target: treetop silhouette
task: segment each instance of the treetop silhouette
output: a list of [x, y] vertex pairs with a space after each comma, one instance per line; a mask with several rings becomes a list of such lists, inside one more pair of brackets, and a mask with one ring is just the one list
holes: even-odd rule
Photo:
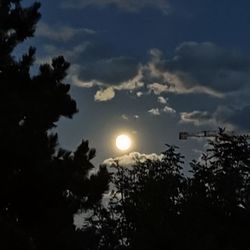
[[229, 135], [224, 131], [220, 130], [216, 139], [209, 142], [209, 147], [203, 154], [200, 160], [191, 162], [192, 176], [188, 177], [182, 174], [183, 157], [177, 152], [177, 148], [167, 145], [167, 150], [163, 153], [164, 157], [160, 160], [152, 161], [138, 162], [130, 168], [123, 168], [117, 161], [111, 183], [114, 190], [110, 193], [110, 201], [107, 206], [96, 207], [95, 214], [90, 223], [99, 235], [98, 249], [198, 249], [246, 249], [249, 244], [249, 236], [250, 216], [249, 201], [250, 167], [249, 163], [250, 155], [250, 146], [246, 136]]
[[19, 0], [0, 0], [0, 7], [0, 104], [2, 116], [0, 131], [1, 172], [0, 179], [0, 211], [1, 234], [4, 240], [1, 244], [4, 249], [82, 249], [83, 242], [79, 239], [80, 235], [84, 238], [83, 234], [76, 231], [73, 221], [74, 213], [90, 208], [101, 201], [103, 192], [108, 188], [108, 175], [105, 168], [101, 168], [96, 175], [89, 177], [89, 171], [94, 168], [90, 161], [95, 155], [95, 151], [89, 148], [88, 141], [83, 140], [75, 152], [68, 152], [59, 148], [57, 135], [51, 133], [50, 129], [56, 126], [56, 122], [63, 116], [70, 118], [77, 112], [76, 102], [69, 95], [70, 85], [63, 83], [69, 64], [62, 56], [53, 59], [51, 64], [44, 64], [40, 66], [39, 71], [36, 75], [31, 75], [30, 72], [35, 60], [35, 50], [32, 46], [20, 59], [14, 57], [13, 52], [17, 45], [33, 35], [40, 16], [39, 10], [40, 4], [35, 2], [31, 7], [24, 8]]

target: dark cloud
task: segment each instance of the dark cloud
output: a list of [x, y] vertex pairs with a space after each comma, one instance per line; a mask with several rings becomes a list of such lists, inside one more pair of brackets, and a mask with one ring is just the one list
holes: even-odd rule
[[[157, 95], [158, 106], [149, 107], [144, 110], [153, 115], [158, 116], [162, 114], [174, 114], [179, 117], [174, 105], [169, 106], [167, 102], [168, 98], [159, 96], [163, 94], [203, 94], [221, 99], [220, 107], [215, 110], [209, 110], [199, 111], [199, 107], [194, 111], [186, 111], [180, 108], [180, 123], [191, 124], [196, 126], [209, 125], [219, 126], [218, 124], [237, 127], [242, 127], [242, 124], [249, 124], [245, 115], [249, 110], [248, 106], [249, 102], [250, 92], [248, 86], [250, 82], [250, 61], [246, 56], [234, 51], [224, 49], [210, 42], [196, 43], [198, 42], [186, 42], [177, 47], [172, 57], [167, 59], [159, 49], [153, 49], [149, 50], [149, 56], [146, 62], [141, 62], [134, 58], [126, 56], [119, 56], [112, 54], [112, 49], [104, 42], [95, 39], [82, 42], [70, 49], [61, 49], [54, 45], [49, 45], [45, 46], [45, 51], [51, 56], [63, 53], [72, 63], [69, 79], [76, 85], [82, 87], [89, 88], [93, 87], [97, 88], [93, 97], [95, 101], [102, 102], [111, 100], [116, 96], [116, 92], [124, 90], [131, 92], [137, 91], [132, 96], [150, 95], [152, 93]], [[233, 105], [233, 111], [229, 111], [227, 107], [231, 104], [231, 99], [235, 100], [239, 99], [243, 101]], [[74, 35], [76, 29], [68, 27], [69, 33], [69, 38]], [[244, 98], [238, 98], [244, 94]], [[165, 104], [163, 108], [161, 104]]]
[[[72, 84], [82, 87], [86, 87], [101, 86], [100, 92], [105, 91], [105, 88], [109, 88], [109, 93], [114, 92], [114, 89], [119, 90], [127, 89], [125, 90], [138, 89], [137, 85], [143, 85], [137, 81], [139, 68], [139, 62], [133, 58], [122, 56], [117, 57], [113, 56], [109, 46], [107, 46], [99, 41], [85, 41], [80, 44], [67, 49], [54, 45], [48, 44], [44, 46], [44, 51], [46, 56], [39, 58], [38, 63], [51, 60], [52, 57], [62, 54], [71, 62], [71, 68], [69, 72], [69, 78]], [[113, 87], [112, 91], [109, 87]]]
[[180, 122], [183, 123], [191, 123], [197, 126], [210, 123], [213, 122], [214, 118], [213, 115], [206, 111], [202, 111], [194, 110], [196, 111], [188, 112], [184, 112], [180, 113]]
[[[250, 61], [247, 56], [231, 50], [227, 50], [209, 42], [200, 43], [194, 42], [186, 42], [177, 47], [173, 56], [169, 59], [165, 58], [162, 52], [156, 49], [150, 51], [151, 58], [148, 63], [144, 65], [143, 78], [148, 90], [156, 95], [167, 94], [184, 94], [189, 96], [188, 102], [181, 101], [181, 105], [178, 104], [180, 111], [189, 110], [181, 113], [179, 118], [182, 123], [189, 123], [198, 126], [206, 125], [236, 127], [237, 125], [236, 120], [243, 120], [243, 118], [233, 118], [236, 113], [225, 108], [230, 106], [232, 110], [237, 110], [241, 109], [249, 104], [250, 92]], [[202, 95], [204, 97], [200, 99], [201, 103], [196, 102], [195, 111], [189, 111], [190, 103], [195, 103], [195, 98]], [[215, 99], [208, 98], [203, 95], [214, 98], [216, 98], [217, 108], [213, 103]], [[199, 111], [200, 106], [206, 106], [205, 111]], [[156, 106], [152, 111], [158, 110]], [[207, 103], [204, 105], [205, 99]]]
[[165, 58], [163, 52], [157, 49], [149, 50], [150, 57], [148, 62], [142, 66], [142, 74], [141, 81], [145, 83], [150, 91], [157, 95], [164, 93], [189, 94], [192, 93], [205, 93], [205, 94], [220, 98], [231, 93], [241, 90], [250, 84], [250, 61], [248, 57], [238, 52], [224, 49], [210, 42], [196, 43], [198, 42], [185, 42], [176, 48], [174, 55], [170, 58]]
[[241, 108], [239, 108], [228, 105], [229, 106], [219, 106], [216, 110], [212, 112], [204, 111], [200, 111], [184, 112], [180, 113], [180, 123], [185, 123], [185, 124], [189, 123], [194, 125], [196, 126], [200, 126], [205, 125], [217, 127], [225, 127], [234, 130], [250, 130], [250, 105], [245, 106]]
[[[76, 46], [69, 50], [58, 49], [54, 46], [47, 46], [47, 49], [50, 54], [62, 52], [72, 63], [71, 78], [76, 85], [83, 87], [101, 86], [101, 91], [105, 91], [105, 88], [113, 88], [113, 92], [123, 90], [138, 90], [137, 92], [146, 94], [145, 90], [153, 93], [157, 95], [164, 93], [186, 94], [197, 93], [201, 93], [220, 98], [224, 97], [229, 94], [239, 92], [250, 84], [250, 61], [246, 56], [236, 52], [223, 49], [212, 43], [208, 42], [201, 43], [193, 42], [186, 42], [177, 47], [172, 58], [167, 59], [161, 51], [157, 49], [150, 49], [148, 61], [143, 63], [134, 58], [123, 56], [112, 55], [112, 50], [107, 44], [95, 40], [93, 41], [86, 41], [81, 44]], [[139, 90], [142, 87], [146, 88]]]
[[97, 41], [90, 41], [86, 40], [76, 45], [66, 46], [68, 45], [63, 45], [55, 43], [53, 44], [51, 43], [43, 45], [43, 49], [44, 51], [43, 55], [38, 59], [44, 59], [48, 60], [55, 56], [60, 55], [64, 55], [65, 58], [70, 61], [72, 65], [79, 65], [80, 67], [81, 63], [83, 68], [86, 64], [90, 64], [109, 57], [111, 52], [109, 47], [102, 43]]
[[226, 50], [212, 43], [208, 42], [199, 43], [195, 42], [185, 42], [176, 49], [174, 57], [170, 60], [166, 61], [165, 67], [164, 69], [176, 74], [184, 82], [187, 87], [191, 87], [197, 85], [208, 87], [218, 92], [225, 93], [235, 91], [250, 83], [250, 61], [248, 57], [232, 50]]
[[82, 9], [91, 6], [104, 7], [112, 5], [116, 7], [125, 11], [134, 12], [138, 11], [145, 8], [155, 8], [160, 10], [165, 14], [167, 14], [169, 10], [169, 1], [167, 0], [64, 0], [62, 7], [67, 8]]
[[110, 58], [98, 60], [94, 62], [87, 64], [84, 65], [81, 69], [79, 76], [80, 79], [84, 81], [90, 81], [94, 79], [95, 80], [109, 85], [118, 84], [122, 82], [127, 81], [137, 74], [138, 63], [135, 59], [127, 57], [118, 57], [116, 58]]
[[[101, 35], [97, 32], [93, 35], [88, 37], [82, 35], [81, 31], [77, 34], [74, 32], [79, 29], [69, 26], [64, 26], [68, 29], [72, 30], [72, 33], [67, 36], [74, 38], [74, 40], [67, 40], [62, 44], [59, 39], [60, 35], [60, 31], [56, 30], [53, 32], [54, 28], [50, 28], [53, 33], [53, 36], [55, 36], [55, 39], [49, 39], [52, 41], [43, 44], [44, 54], [52, 56], [59, 54], [63, 54], [73, 64], [78, 63], [76, 64], [85, 63], [91, 63], [95, 62], [99, 60], [111, 58], [115, 57], [112, 47], [99, 36]], [[75, 38], [76, 36], [80, 36], [80, 40]], [[47, 38], [49, 38], [50, 34], [46, 34]], [[42, 36], [42, 34], [38, 35]], [[63, 27], [60, 28], [64, 29]], [[58, 33], [55, 32], [58, 31]]]
[[46, 38], [49, 40], [61, 42], [67, 42], [71, 40], [77, 36], [83, 36], [92, 35], [96, 34], [96, 31], [86, 28], [75, 28], [70, 26], [64, 25], [50, 25], [44, 22], [39, 22], [36, 31], [35, 36], [40, 37]]
[[237, 128], [250, 131], [250, 105], [248, 105], [240, 109], [231, 109], [231, 114], [228, 119], [229, 121], [230, 122], [236, 126]]

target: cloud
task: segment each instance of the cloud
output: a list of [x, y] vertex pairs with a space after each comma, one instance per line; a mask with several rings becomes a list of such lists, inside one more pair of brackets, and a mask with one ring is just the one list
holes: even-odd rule
[[169, 84], [161, 84], [157, 83], [153, 83], [148, 85], [148, 89], [154, 93], [156, 95], [161, 95], [159, 94], [163, 93], [169, 92], [170, 87]]
[[[203, 126], [201, 125], [211, 126], [216, 128], [221, 127], [225, 127], [232, 130], [236, 128], [236, 127], [240, 128], [245, 122], [241, 123], [241, 119], [238, 119], [245, 113], [243, 108], [243, 110], [235, 109], [231, 107], [230, 108], [226, 106], [218, 106], [215, 111], [210, 112], [206, 111], [201, 111], [197, 110], [190, 112], [184, 112], [180, 113], [180, 123], [188, 124], [186, 123], [188, 123], [192, 124], [196, 126]], [[250, 125], [250, 121], [246, 124]]]
[[[188, 94], [193, 93], [203, 93], [219, 98], [223, 97], [223, 93], [220, 92], [214, 89], [209, 86], [203, 86], [202, 82], [194, 81], [189, 74], [182, 69], [180, 65], [179, 69], [176, 64], [176, 61], [178, 57], [176, 54], [179, 50], [179, 47], [178, 47], [175, 54], [172, 58], [168, 59], [164, 58], [163, 54], [160, 50], [156, 49], [152, 49], [149, 51], [150, 59], [148, 63], [144, 67], [144, 81], [147, 82], [147, 87], [149, 91], [154, 93], [155, 95], [159, 95], [163, 93]], [[189, 64], [192, 64], [192, 60], [190, 60]]]
[[107, 101], [112, 99], [115, 95], [115, 91], [134, 91], [143, 87], [144, 83], [141, 81], [142, 77], [142, 71], [138, 63], [134, 58], [121, 56], [119, 57], [110, 57], [105, 46], [96, 42], [86, 41], [70, 49], [59, 48], [53, 45], [48, 44], [44, 46], [45, 55], [46, 54], [50, 56], [38, 59], [39, 62], [43, 62], [50, 61], [52, 57], [62, 54], [64, 55], [66, 59], [72, 62], [67, 79], [74, 85], [85, 88], [99, 88], [94, 99], [100, 101]]
[[86, 40], [86, 39], [82, 42], [74, 46], [70, 46], [70, 47], [63, 45], [65, 44], [60, 44], [60, 46], [52, 44], [46, 44], [43, 46], [44, 54], [51, 57], [58, 55], [64, 55], [66, 59], [76, 66], [78, 66], [78, 70], [77, 73], [81, 75], [81, 70], [85, 70], [85, 67], [90, 67], [89, 65], [95, 66], [95, 62], [104, 61], [105, 63], [105, 59], [109, 59], [112, 58], [111, 55], [111, 50], [108, 45], [107, 46], [104, 42], [98, 41], [97, 37], [93, 38], [92, 36], [92, 39]]
[[139, 91], [136, 93], [137, 98], [138, 97], [139, 97], [143, 96], [143, 92]]
[[142, 80], [149, 91], [157, 95], [164, 93], [187, 94], [206, 94], [206, 95], [218, 98], [224, 98], [230, 94], [241, 90], [247, 86], [250, 81], [250, 60], [247, 56], [243, 55], [238, 52], [222, 48], [210, 42], [196, 43], [198, 42], [185, 42], [176, 48], [174, 55], [170, 58], [165, 58], [163, 52], [157, 49], [151, 49], [149, 52], [149, 61], [142, 66]]
[[153, 114], [151, 115], [158, 116], [162, 114], [162, 113], [171, 114], [175, 114], [176, 112], [177, 111], [168, 105], [165, 105], [164, 108], [153, 108], [149, 110], [148, 109], [148, 113]]
[[95, 101], [100, 101], [98, 102], [107, 101], [113, 99], [113, 98], [115, 95], [115, 93], [112, 87], [107, 88], [102, 90], [97, 91], [94, 97]]
[[197, 126], [201, 125], [214, 123], [214, 119], [213, 115], [206, 111], [200, 111], [194, 110], [196, 111], [188, 112], [184, 112], [180, 113], [180, 123], [192, 123], [192, 124]]
[[39, 22], [38, 26], [36, 30], [36, 36], [38, 37], [42, 37], [55, 41], [62, 42], [66, 42], [74, 38], [75, 36], [80, 35], [92, 35], [97, 33], [94, 30], [85, 28], [74, 28], [69, 26], [65, 26], [59, 25], [53, 26], [49, 25], [44, 22]]
[[250, 116], [249, 118], [250, 110], [250, 105], [247, 105], [241, 108], [231, 109], [230, 110], [230, 115], [228, 118], [229, 122], [230, 122], [236, 126], [237, 128], [250, 131]]
[[[165, 104], [160, 95], [165, 94], [185, 95], [192, 94], [203, 94], [215, 98], [223, 100], [227, 98], [245, 100], [245, 104], [248, 104], [250, 89], [248, 86], [250, 82], [250, 60], [246, 56], [236, 52], [224, 49], [212, 43], [208, 42], [199, 43], [195, 42], [185, 42], [176, 48], [172, 57], [168, 58], [164, 56], [163, 52], [157, 49], [152, 49], [148, 51], [149, 56], [147, 61], [141, 62], [135, 58], [123, 56], [113, 56], [107, 45], [94, 41], [86, 41], [81, 44], [74, 47], [70, 50], [59, 49], [54, 46], [46, 46], [47, 53], [50, 55], [57, 53], [59, 54], [63, 53], [73, 64], [73, 70], [70, 70], [68, 79], [74, 84], [80, 87], [89, 88], [98, 88], [96, 96], [99, 96], [104, 90], [108, 89], [109, 94], [109, 98], [94, 98], [98, 100], [108, 101], [115, 97], [116, 91], [128, 91], [138, 97], [152, 93], [159, 96], [158, 102]], [[237, 98], [244, 95], [244, 98]]]
[[99, 50], [101, 54], [101, 47], [100, 49], [91, 42], [90, 41], [86, 41], [82, 43], [70, 48], [71, 49], [65, 49], [64, 46], [56, 46], [52, 44], [45, 44], [43, 47], [44, 53], [43, 51], [44, 56], [39, 58], [38, 57], [38, 61], [49, 61], [54, 57], [59, 55], [63, 55], [66, 59], [72, 63], [69, 74], [70, 73], [79, 74], [79, 70], [81, 69], [80, 63], [83, 63], [83, 59], [87, 61], [97, 60], [99, 56], [100, 57], [105, 56], [100, 54], [98, 56]]
[[124, 114], [122, 115], [121, 116], [122, 119], [127, 121], [131, 119], [132, 117], [132, 119], [136, 119], [136, 120], [140, 118], [140, 116], [136, 114], [137, 115], [131, 115], [131, 116]]
[[164, 158], [163, 154], [161, 154], [159, 155], [154, 153], [150, 154], [144, 154], [137, 152], [131, 152], [131, 153], [124, 155], [120, 157], [113, 158], [107, 159], [102, 163], [108, 167], [115, 166], [117, 166], [118, 163], [118, 165], [124, 167], [131, 167], [137, 163], [139, 162], [142, 163], [148, 160], [155, 161], [160, 161]]
[[199, 87], [201, 91], [209, 90], [210, 92], [205, 92], [208, 94], [226, 94], [230, 92], [236, 91], [250, 82], [250, 59], [236, 51], [224, 49], [210, 42], [196, 43], [198, 42], [185, 42], [176, 48], [175, 54], [172, 59], [165, 62], [164, 68], [169, 70], [173, 74], [177, 75], [181, 82], [183, 82], [186, 88], [195, 88]]
[[230, 126], [230, 128], [238, 130], [243, 130], [248, 132], [249, 134], [250, 130], [250, 119], [249, 115], [250, 111], [250, 104], [248, 104], [241, 107], [225, 106], [219, 106], [213, 114], [216, 120], [223, 121], [227, 123], [227, 126]]
[[159, 96], [157, 100], [160, 104], [167, 104], [168, 98], [165, 98], [161, 96]]
[[[95, 97], [95, 101], [108, 101], [114, 98], [115, 96], [115, 91], [127, 90], [132, 91], [133, 91], [139, 88], [143, 87], [144, 84], [142, 82], [138, 81], [137, 80], [137, 76], [135, 76], [135, 77], [131, 79], [116, 86], [117, 85], [111, 85], [100, 83], [98, 84], [95, 80], [91, 82], [88, 83], [84, 82], [82, 83], [86, 86], [83, 87], [94, 86], [110, 86], [105, 89], [98, 90], [96, 93]], [[100, 98], [104, 96], [104, 95], [107, 96], [108, 94], [108, 98]]]
[[155, 116], [159, 116], [160, 114], [160, 110], [157, 108], [153, 108], [147, 111], [149, 112], [149, 113]]
[[[131, 69], [127, 71], [127, 75], [131, 78], [133, 75], [133, 79], [130, 83], [130, 90], [138, 89], [145, 86], [149, 93], [154, 93], [155, 95], [159, 95], [163, 93], [188, 94], [193, 93], [204, 93], [218, 98], [222, 98], [223, 94], [218, 91], [213, 89], [208, 86], [204, 86], [197, 82], [197, 84], [190, 84], [190, 77], [188, 74], [177, 69], [173, 71], [173, 68], [170, 62], [174, 62], [176, 60], [175, 56], [172, 60], [167, 60], [163, 57], [163, 53], [157, 49], [151, 49], [149, 52], [149, 58], [148, 62], [144, 63], [140, 63], [132, 60], [126, 60], [128, 64], [124, 67], [119, 68], [119, 63], [114, 63], [114, 67], [107, 66], [106, 75], [116, 71], [111, 69], [118, 67], [117, 69], [118, 75], [122, 76], [121, 71], [126, 75], [126, 69]], [[106, 79], [106, 83], [104, 76], [98, 78], [98, 74], [96, 74], [96, 78], [105, 83], [110, 85], [116, 83], [120, 84], [120, 87], [115, 87], [116, 90], [122, 90], [127, 89], [125, 83], [121, 84], [120, 80], [114, 72], [110, 77], [110, 79]], [[141, 90], [135, 94], [139, 97], [146, 93]], [[88, 74], [82, 74], [86, 80], [90, 80], [85, 78]], [[90, 68], [101, 68], [94, 65]], [[93, 78], [95, 74], [93, 72], [92, 77]]]
[[[144, 83], [140, 81], [140, 77], [141, 76], [137, 75], [127, 81], [125, 81], [117, 85], [109, 85], [104, 83], [100, 83], [101, 86], [109, 86], [108, 89], [112, 90], [113, 93], [115, 93], [115, 91], [121, 91], [123, 90], [132, 91], [132, 92], [143, 87], [144, 85]], [[112, 99], [115, 95], [112, 95], [112, 98], [109, 99], [103, 100], [102, 101], [107, 101]], [[95, 83], [94, 81], [93, 84]], [[96, 98], [95, 100], [97, 100]], [[100, 101], [102, 100], [98, 100]]]
[[176, 112], [176, 110], [171, 107], [166, 105], [163, 109], [163, 112], [171, 114], [175, 114]]
[[114, 84], [116, 85], [120, 83], [128, 81], [136, 75], [138, 71], [138, 63], [135, 59], [128, 57], [113, 57], [111, 58], [101, 58], [97, 60], [90, 62], [84, 62], [84, 64], [81, 68], [79, 72], [79, 78], [83, 81], [88, 81], [95, 80], [103, 83], [104, 84], [110, 84], [108, 85]]
[[165, 15], [169, 12], [169, 8], [170, 8], [168, 0], [64, 0], [63, 4], [62, 5], [63, 8], [67, 8], [82, 9], [91, 6], [103, 7], [110, 6], [114, 6], [125, 11], [132, 12], [136, 12], [141, 10], [145, 8], [153, 8], [161, 10]]
[[112, 86], [115, 88], [113, 89], [120, 90], [129, 90], [133, 91], [141, 88], [144, 87], [144, 82], [141, 80], [142, 76], [141, 76], [142, 74], [140, 68], [139, 70], [136, 75], [135, 75], [130, 79], [121, 83], [116, 86]]
[[[95, 99], [97, 101], [108, 101], [114, 98], [115, 96], [115, 92], [118, 91], [134, 91], [143, 87], [144, 83], [140, 81], [141, 77], [140, 72], [134, 76], [132, 76], [132, 78], [119, 83], [114, 84], [105, 82], [100, 79], [90, 79], [86, 80], [80, 79], [79, 80], [78, 71], [81, 70], [79, 66], [78, 65], [74, 65], [70, 72], [68, 78], [74, 85], [85, 88], [99, 87], [101, 89], [96, 92]], [[108, 93], [110, 94], [108, 99], [104, 98], [99, 98], [99, 96], [103, 94], [104, 91], [106, 95]], [[116, 77], [114, 74], [112, 77]], [[119, 78], [121, 77], [120, 75]]]
[[127, 115], [124, 114], [121, 116], [123, 120], [129, 120], [129, 119]]

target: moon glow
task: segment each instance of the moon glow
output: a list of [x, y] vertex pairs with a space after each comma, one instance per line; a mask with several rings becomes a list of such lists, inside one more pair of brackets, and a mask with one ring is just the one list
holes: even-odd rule
[[122, 135], [117, 136], [116, 141], [116, 146], [119, 150], [124, 151], [128, 150], [131, 147], [132, 143], [131, 138], [128, 136], [124, 134], [120, 134]]

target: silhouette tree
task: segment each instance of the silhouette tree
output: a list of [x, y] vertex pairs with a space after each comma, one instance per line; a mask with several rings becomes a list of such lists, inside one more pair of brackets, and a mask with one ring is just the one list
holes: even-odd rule
[[92, 217], [91, 224], [94, 224], [97, 232], [100, 236], [98, 249], [175, 249], [170, 247], [174, 246], [179, 239], [178, 228], [180, 223], [179, 218], [179, 214], [181, 213], [182, 193], [185, 188], [185, 179], [181, 172], [182, 156], [176, 152], [176, 147], [168, 146], [167, 150], [162, 154], [162, 158], [157, 160], [146, 160], [142, 162], [137, 158], [136, 164], [128, 168], [120, 166], [118, 162], [113, 166], [114, 170], [112, 181], [113, 190], [110, 196], [109, 206], [96, 209], [96, 216]]
[[1, 154], [0, 171], [0, 221], [1, 249], [81, 249], [88, 244], [86, 237], [81, 232], [77, 232], [73, 223], [73, 216], [77, 212], [92, 208], [94, 204], [101, 202], [103, 192], [108, 189], [108, 173], [104, 167], [100, 168], [97, 174], [89, 177], [90, 170], [94, 168], [90, 161], [95, 155], [95, 150], [89, 148], [88, 141], [83, 141], [75, 152], [68, 152], [59, 148], [57, 141], [57, 135], [50, 132], [51, 128], [56, 127], [56, 123], [61, 116], [71, 118], [77, 111], [76, 104], [69, 94], [70, 85], [62, 83], [70, 64], [62, 57], [54, 58], [51, 64], [44, 64], [40, 66], [39, 71], [36, 75], [31, 75], [30, 71], [34, 62], [35, 49], [31, 47], [19, 60], [14, 57], [14, 49], [26, 39], [33, 36], [36, 24], [40, 17], [39, 11], [40, 3], [35, 3], [29, 7], [25, 8], [21, 5], [20, 0], [0, 0], [0, 82], [1, 86], [0, 97], [0, 105], [2, 116], [0, 128], [0, 150]]
[[250, 214], [249, 199], [250, 191], [249, 187], [250, 181], [250, 146], [247, 140], [247, 136], [242, 136], [230, 135], [221, 130], [215, 140], [209, 142], [210, 146], [203, 155], [201, 160], [192, 162], [193, 177], [190, 181], [189, 189], [186, 194], [187, 196], [187, 202], [185, 212], [185, 216], [188, 220], [188, 224], [190, 228], [189, 242], [193, 240], [192, 249], [245, 249], [250, 242], [248, 236], [250, 232]]
[[176, 250], [185, 249], [230, 250], [234, 249], [241, 250], [248, 249], [250, 228], [250, 210], [249, 205], [250, 185], [250, 146], [246, 136], [240, 136], [230, 135], [220, 130], [216, 139], [209, 142], [209, 146], [200, 159], [192, 162], [191, 166], [193, 175], [189, 178], [181, 173], [182, 156], [176, 152], [175, 147], [168, 147], [161, 159], [155, 160], [137, 161], [135, 165], [128, 168], [121, 167], [117, 161], [114, 165], [112, 184], [113, 190], [110, 194], [110, 199], [107, 206], [97, 206], [90, 222], [95, 233], [97, 242], [95, 249], [125, 249], [138, 250], [169, 249]]

